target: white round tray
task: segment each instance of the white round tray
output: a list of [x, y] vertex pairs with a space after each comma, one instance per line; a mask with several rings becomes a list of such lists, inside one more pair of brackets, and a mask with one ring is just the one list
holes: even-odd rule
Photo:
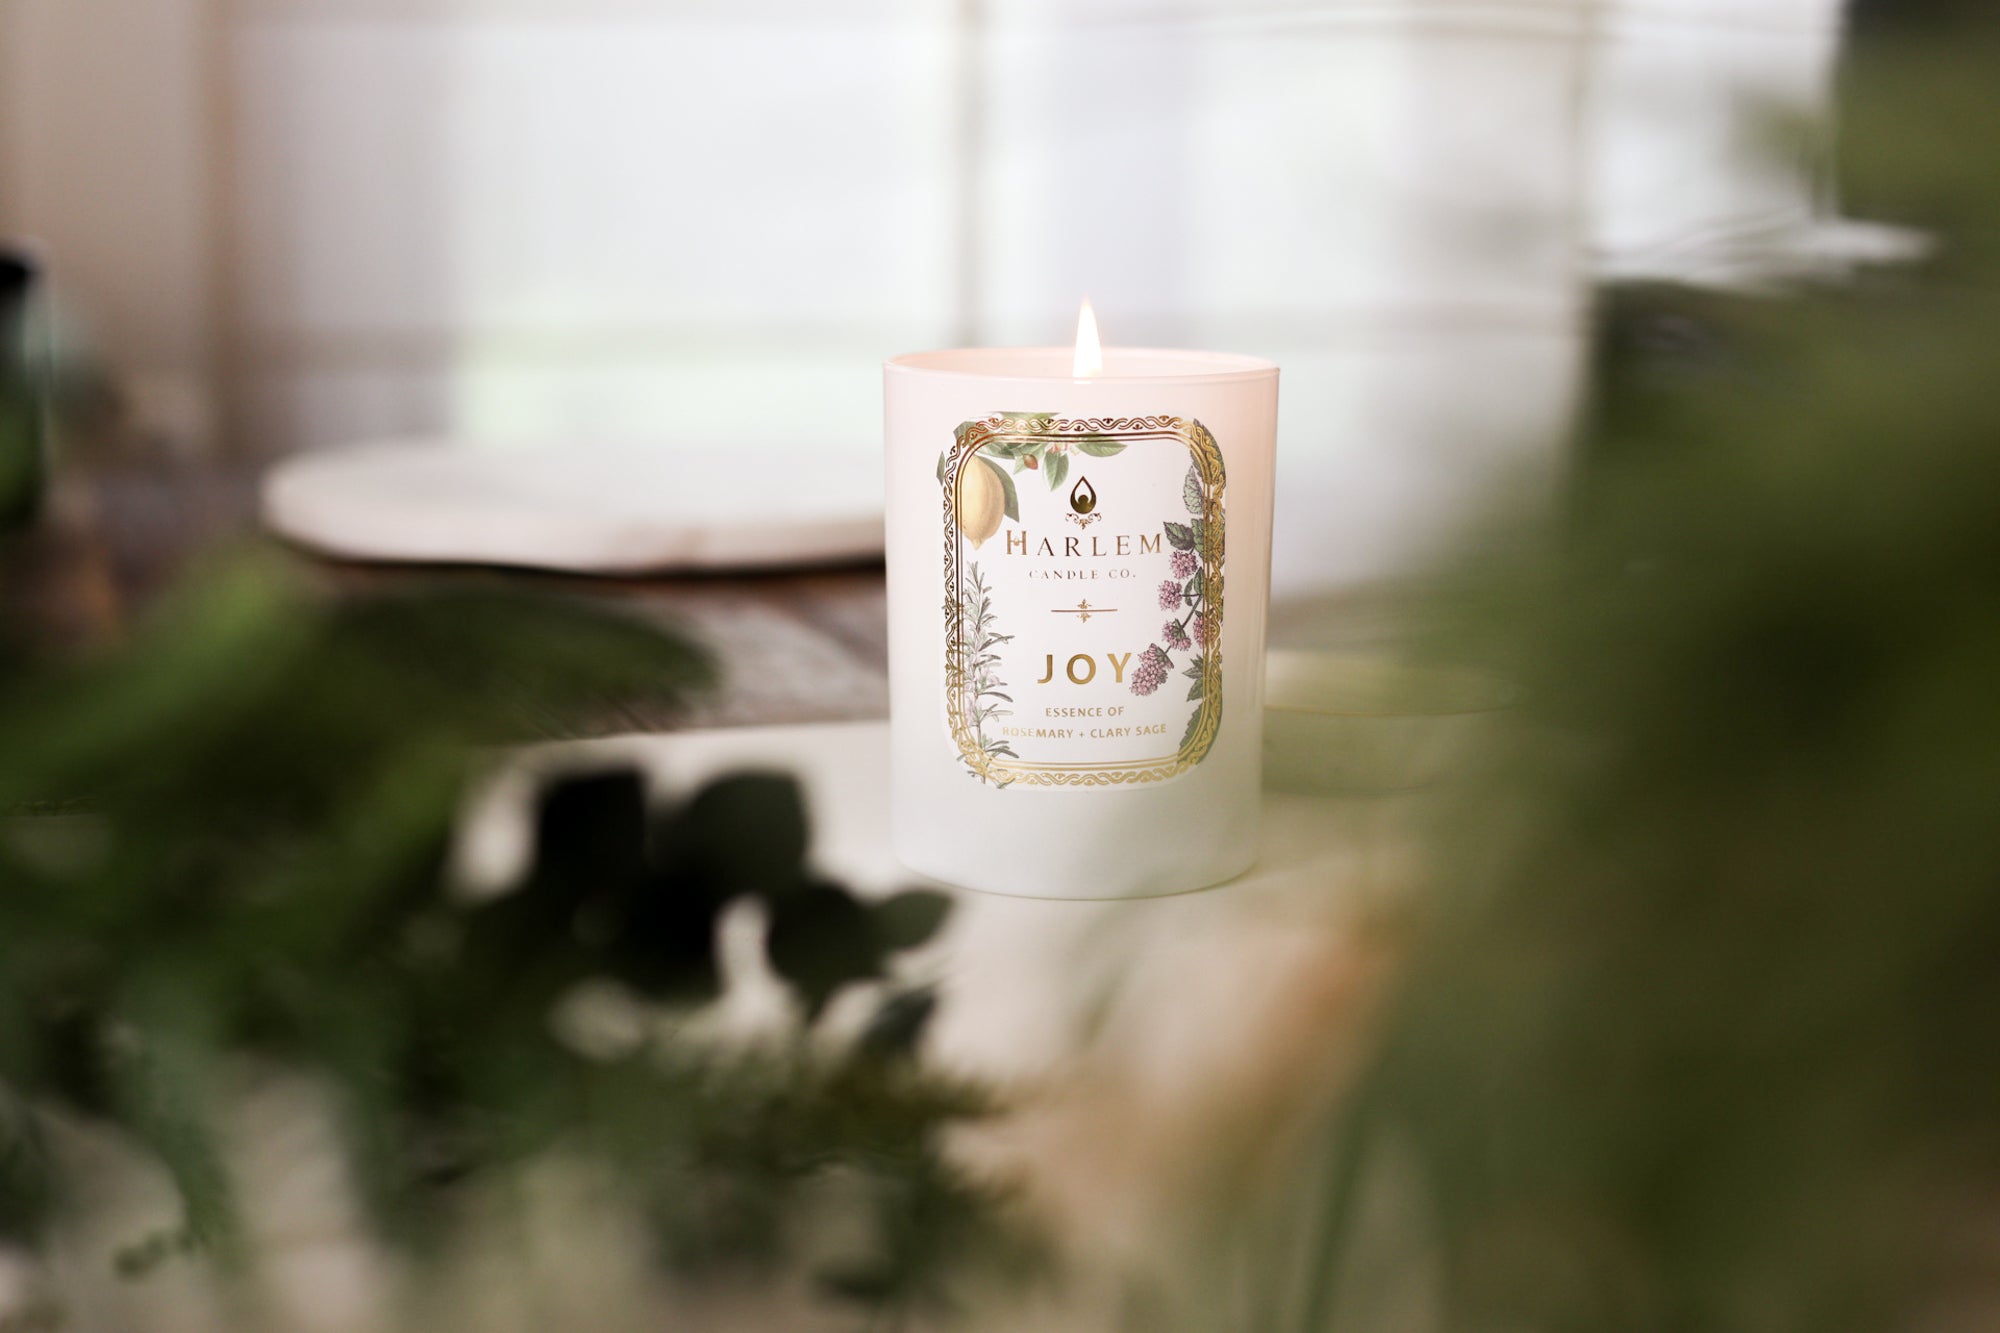
[[806, 565], [877, 558], [884, 548], [880, 466], [842, 450], [722, 450], [601, 444], [521, 448], [477, 447], [461, 441], [415, 439], [376, 443], [298, 457], [276, 464], [263, 479], [261, 502], [265, 525], [291, 541], [336, 558], [371, 561], [488, 564], [572, 572], [615, 574]]

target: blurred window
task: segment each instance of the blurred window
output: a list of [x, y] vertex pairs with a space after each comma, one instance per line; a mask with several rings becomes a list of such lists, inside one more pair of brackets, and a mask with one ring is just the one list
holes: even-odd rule
[[1839, 224], [1824, 195], [1819, 143], [1773, 155], [1772, 113], [1826, 130], [1841, 0], [219, 0], [12, 0], [0, 19], [0, 228], [42, 233], [113, 359], [167, 434], [199, 436], [218, 422], [243, 453], [271, 453], [392, 435], [455, 435], [484, 442], [641, 440], [735, 451], [829, 448], [874, 466], [881, 358], [927, 345], [1058, 342], [1088, 293], [1115, 343], [1205, 346], [1266, 355], [1286, 366], [1278, 565], [1340, 582], [1396, 568], [1520, 459], [1556, 455], [1574, 402], [1590, 283], [1605, 276], [1746, 284], [1882, 251], [1884, 236]]

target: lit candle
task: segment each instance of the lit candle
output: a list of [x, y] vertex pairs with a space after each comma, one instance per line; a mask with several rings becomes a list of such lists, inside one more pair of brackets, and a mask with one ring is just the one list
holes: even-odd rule
[[1100, 348], [1094, 314], [1085, 302], [1074, 348], [941, 351], [894, 358], [885, 368], [893, 838], [898, 857], [914, 871], [969, 888], [1051, 898], [1113, 898], [1177, 892], [1219, 883], [1247, 869], [1256, 855], [1278, 367], [1253, 358], [1184, 351]]

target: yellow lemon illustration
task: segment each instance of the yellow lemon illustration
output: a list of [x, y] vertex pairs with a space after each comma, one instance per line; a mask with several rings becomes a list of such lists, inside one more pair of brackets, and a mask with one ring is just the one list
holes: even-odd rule
[[979, 459], [972, 459], [962, 468], [957, 481], [955, 515], [960, 530], [976, 549], [999, 530], [1005, 513], [1005, 494], [1002, 479], [991, 464]]

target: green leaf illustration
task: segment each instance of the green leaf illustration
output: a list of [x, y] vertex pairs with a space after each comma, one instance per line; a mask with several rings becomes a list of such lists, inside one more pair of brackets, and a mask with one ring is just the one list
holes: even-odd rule
[[1004, 496], [1004, 511], [1006, 517], [1015, 521], [1020, 521], [1018, 494], [1012, 477], [1003, 469], [990, 459], [982, 457], [979, 461], [992, 472], [1001, 484]]
[[1191, 686], [1187, 697], [1187, 701], [1197, 701], [1203, 698], [1205, 693], [1205, 681], [1198, 677]]
[[1091, 435], [1078, 438], [1074, 445], [1080, 452], [1093, 457], [1110, 457], [1121, 453], [1126, 447], [1126, 443], [1104, 436]]
[[1184, 750], [1194, 738], [1204, 710], [1198, 708], [1190, 717], [1179, 747]]
[[1166, 536], [1171, 545], [1177, 550], [1192, 551], [1196, 546], [1196, 537], [1194, 531], [1189, 526], [1169, 521], [1164, 524]]
[[936, 470], [936, 478], [939, 483], [944, 484], [948, 453], [941, 452], [938, 458]]
[[1185, 507], [1190, 514], [1199, 516], [1203, 510], [1203, 488], [1198, 470], [1192, 464], [1184, 481], [1183, 498]]
[[1052, 491], [1057, 489], [1067, 477], [1069, 466], [1069, 459], [1067, 453], [1048, 453], [1043, 460], [1043, 468], [1046, 474], [1049, 487]]

